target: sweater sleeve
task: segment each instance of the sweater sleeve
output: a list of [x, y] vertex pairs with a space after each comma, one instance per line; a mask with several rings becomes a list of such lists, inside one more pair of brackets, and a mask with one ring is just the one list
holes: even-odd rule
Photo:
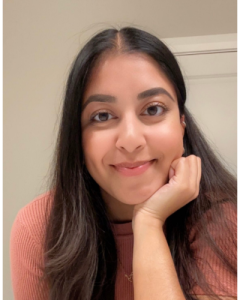
[[[237, 276], [228, 269], [225, 262], [221, 260], [218, 256], [203, 240], [198, 234], [195, 234], [195, 238], [191, 244], [191, 248], [194, 254], [194, 259], [196, 260], [198, 267], [204, 276], [207, 282], [213, 291], [215, 293], [220, 296], [237, 297]], [[237, 213], [235, 209], [229, 205], [225, 204], [223, 207], [224, 214], [227, 213], [227, 221], [228, 229], [224, 228], [221, 231], [214, 222], [211, 222], [211, 214], [208, 215], [208, 229], [216, 244], [224, 253], [226, 255], [227, 259], [236, 270], [237, 266]], [[197, 295], [203, 295], [204, 293], [199, 286], [195, 286], [194, 290]]]
[[40, 279], [43, 274], [42, 270], [43, 266], [43, 254], [41, 242], [34, 239], [34, 233], [32, 233], [30, 228], [23, 223], [21, 219], [17, 217], [14, 222], [12, 227], [10, 239], [10, 249], [11, 271], [12, 284], [14, 295], [15, 300], [48, 300], [48, 288], [47, 283]]

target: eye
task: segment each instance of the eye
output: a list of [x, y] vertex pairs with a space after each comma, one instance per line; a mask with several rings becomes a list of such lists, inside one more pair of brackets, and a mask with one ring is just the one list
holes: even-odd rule
[[168, 109], [162, 105], [156, 104], [150, 104], [145, 111], [148, 111], [149, 115], [152, 116], [157, 116], [162, 114]]
[[109, 120], [108, 115], [112, 115], [111, 114], [105, 111], [101, 111], [99, 112], [92, 117], [91, 120], [91, 121], [95, 122], [93, 121], [98, 122], [104, 122]]
[[[154, 104], [152, 103], [146, 108], [144, 112], [147, 111], [148, 111], [149, 114], [146, 115], [155, 116], [163, 115], [168, 110], [167, 107], [164, 106], [159, 104], [159, 103]], [[108, 117], [113, 115], [106, 111], [99, 111], [91, 117], [90, 121], [92, 122], [96, 122], [101, 123], [108, 121], [114, 117], [110, 118]]]

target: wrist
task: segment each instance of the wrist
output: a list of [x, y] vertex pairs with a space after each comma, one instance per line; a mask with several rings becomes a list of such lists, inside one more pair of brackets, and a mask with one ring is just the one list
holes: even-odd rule
[[147, 213], [139, 212], [135, 213], [132, 221], [133, 232], [139, 227], [145, 227], [159, 230], [163, 230], [164, 222], [156, 217], [153, 216]]

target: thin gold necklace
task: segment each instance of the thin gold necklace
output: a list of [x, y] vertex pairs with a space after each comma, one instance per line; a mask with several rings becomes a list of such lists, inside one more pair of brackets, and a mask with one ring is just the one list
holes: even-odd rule
[[133, 272], [129, 275], [127, 275], [125, 270], [120, 260], [121, 259], [118, 259], [121, 266], [124, 272], [125, 277], [127, 278], [129, 282], [133, 282]]

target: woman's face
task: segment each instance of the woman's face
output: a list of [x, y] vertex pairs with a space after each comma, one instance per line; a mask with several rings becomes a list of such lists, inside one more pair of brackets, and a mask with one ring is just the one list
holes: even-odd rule
[[[108, 56], [98, 63], [86, 88], [83, 101], [83, 108], [81, 121], [82, 127], [83, 148], [86, 166], [90, 174], [100, 187], [103, 198], [111, 207], [125, 205], [133, 206], [146, 200], [168, 181], [169, 170], [172, 161], [182, 156], [183, 150], [183, 143], [184, 127], [182, 123], [184, 116], [180, 119], [176, 93], [171, 83], [151, 58], [143, 54], [122, 54]], [[125, 162], [150, 161], [154, 160], [143, 173], [126, 175], [115, 168], [114, 165]]]

